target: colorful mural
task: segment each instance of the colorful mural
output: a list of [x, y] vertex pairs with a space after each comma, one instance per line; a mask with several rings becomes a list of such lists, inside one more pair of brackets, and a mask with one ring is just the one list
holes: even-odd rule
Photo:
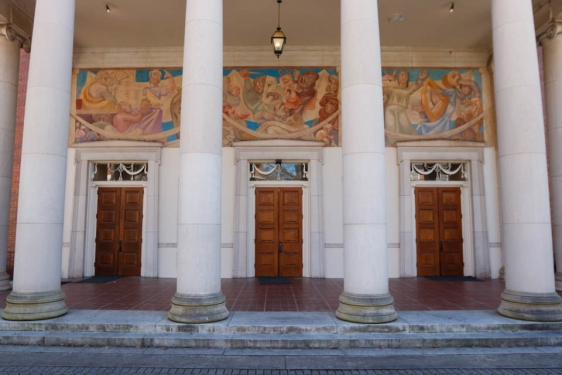
[[179, 135], [179, 123], [174, 123], [174, 111], [179, 112], [179, 103], [178, 99], [181, 91], [181, 70], [85, 70], [79, 71], [76, 83], [76, 95], [74, 143], [117, 139], [134, 140], [146, 140], [166, 142], [176, 140]]
[[297, 68], [293, 69], [281, 68], [254, 68], [250, 69], [225, 69], [223, 74], [224, 78], [223, 109], [223, 146], [229, 146], [236, 141], [264, 139], [294, 139], [324, 142], [324, 146], [336, 146], [340, 144], [339, 110], [340, 106], [339, 91], [339, 80], [336, 68]]
[[482, 142], [484, 132], [483, 125], [482, 80], [480, 74], [477, 70], [447, 70], [439, 69], [431, 70], [409, 69], [383, 69], [383, 93], [385, 132], [387, 139], [387, 144], [393, 145], [397, 142], [404, 141], [438, 139], [449, 139]]
[[[232, 146], [233, 142], [264, 139], [285, 139], [319, 141], [328, 147], [341, 146], [339, 75], [336, 68], [224, 68], [223, 73], [223, 147]], [[137, 70], [118, 69], [112, 70], [82, 70], [77, 73], [73, 135], [71, 143], [121, 139], [126, 140], [157, 141], [173, 145], [180, 137], [181, 89], [182, 69], [143, 69]], [[444, 139], [483, 142], [483, 125], [482, 80], [478, 70], [412, 69], [385, 68], [382, 72], [385, 129], [387, 144], [393, 145], [397, 142], [430, 139]]]

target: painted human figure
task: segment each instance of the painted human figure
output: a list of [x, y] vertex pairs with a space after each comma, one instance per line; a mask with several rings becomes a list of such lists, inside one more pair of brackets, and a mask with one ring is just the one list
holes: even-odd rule
[[[404, 70], [399, 72], [398, 77], [396, 82], [396, 86], [388, 86], [383, 88], [383, 92], [386, 98], [386, 106], [384, 120], [386, 129], [403, 134], [419, 135], [413, 127], [407, 115], [407, 110], [411, 95], [422, 87], [424, 80], [429, 76], [426, 70], [420, 72], [415, 83], [410, 84], [409, 75], [407, 71]], [[396, 75], [386, 75], [381, 79], [384, 81], [393, 82]], [[388, 135], [389, 144], [394, 144], [398, 140], [394, 137]]]
[[96, 75], [94, 80], [86, 84], [82, 90], [80, 96], [82, 103], [82, 108], [85, 109], [108, 110], [114, 109], [118, 102], [115, 95], [117, 90], [122, 84], [126, 76], [118, 77], [116, 76], [115, 72], [105, 71], [99, 71]]
[[243, 94], [243, 98], [244, 102], [249, 110], [253, 113], [260, 111], [266, 110], [265, 105], [262, 100], [264, 89], [266, 77], [262, 76], [255, 78], [252, 83], [249, 77], [249, 71], [246, 69], [242, 69], [239, 74], [244, 80]]
[[308, 71], [301, 74], [297, 69], [294, 72], [295, 77], [294, 81], [285, 92], [285, 105], [289, 110], [289, 114], [293, 115], [297, 114], [302, 116], [305, 110], [313, 110], [316, 104], [317, 91], [315, 87], [316, 83], [320, 76], [314, 71]]
[[279, 100], [275, 100], [277, 101], [273, 101], [268, 111], [260, 111], [254, 114], [254, 119], [260, 124], [269, 121], [285, 122], [288, 116], [288, 112], [283, 101]]
[[[328, 78], [328, 82], [326, 88], [326, 92], [323, 96], [319, 103], [320, 106], [318, 123], [322, 123], [329, 118], [339, 109], [340, 103], [338, 96], [339, 83], [337, 75], [330, 75]], [[335, 132], [339, 132], [339, 116], [338, 116], [330, 121], [332, 125]]]
[[[417, 127], [419, 134], [431, 134], [438, 133], [450, 130], [454, 120], [456, 129], [480, 115], [483, 111], [480, 99], [480, 90], [475, 82], [472, 80], [463, 79], [457, 71], [451, 71], [441, 78], [441, 86], [429, 78], [424, 84], [422, 91], [422, 104], [427, 120], [420, 122]], [[474, 141], [481, 140], [479, 132], [482, 122], [478, 122], [477, 124], [455, 136], [454, 139], [470, 140]]]
[[316, 133], [315, 137], [317, 141], [323, 141], [326, 147], [333, 146], [337, 146], [336, 141], [336, 136], [334, 133], [334, 129], [333, 124], [329, 123], [326, 125], [320, 130]]
[[142, 120], [143, 114], [139, 111], [135, 111], [134, 113], [131, 104], [122, 101], [118, 103], [117, 109], [118, 113], [113, 116], [112, 122], [115, 129], [121, 133], [124, 133], [128, 131], [132, 124], [140, 122]]
[[170, 95], [175, 92], [177, 87], [174, 78], [170, 72], [166, 71], [165, 72], [164, 78], [168, 80], [168, 86], [160, 86], [160, 82], [162, 81], [162, 74], [160, 70], [154, 68], [149, 74], [149, 86], [143, 88], [143, 97], [147, 97], [148, 91], [155, 97], [159, 100], [164, 96]]

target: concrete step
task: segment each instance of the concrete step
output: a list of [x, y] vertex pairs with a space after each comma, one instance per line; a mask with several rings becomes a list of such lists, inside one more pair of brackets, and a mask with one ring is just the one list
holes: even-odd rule
[[340, 321], [330, 312], [235, 312], [222, 322], [195, 325], [175, 323], [167, 319], [167, 313], [160, 311], [97, 311], [75, 310], [62, 317], [50, 320], [27, 322], [13, 322], [0, 320], [0, 345], [41, 345], [151, 347], [210, 348], [273, 348], [286, 349], [309, 348], [322, 349], [345, 348], [423, 348], [446, 347], [489, 347], [562, 346], [562, 323], [541, 323], [520, 321], [503, 317], [492, 311], [417, 311], [399, 312], [399, 319], [392, 323], [372, 325], [358, 324]]
[[42, 332], [2, 331], [0, 335], [0, 345], [87, 346], [114, 347], [177, 348], [227, 348], [250, 349], [268, 348], [275, 349], [334, 349], [357, 348], [456, 348], [479, 347], [525, 347], [562, 346], [562, 331], [528, 331], [507, 333], [503, 332], [453, 333], [433, 333], [429, 334], [419, 333], [404, 333], [390, 334], [368, 333], [346, 334], [237, 334], [195, 333], [161, 333], [157, 334], [102, 332]]

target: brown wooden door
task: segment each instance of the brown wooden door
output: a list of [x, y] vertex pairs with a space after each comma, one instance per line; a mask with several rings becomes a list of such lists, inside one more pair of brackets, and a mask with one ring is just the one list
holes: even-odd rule
[[143, 200], [144, 188], [109, 188], [98, 188], [98, 205], [97, 218], [95, 275], [113, 275], [140, 276], [141, 263]]
[[462, 221], [460, 195], [460, 188], [452, 187], [450, 188], [416, 188], [415, 192], [416, 200], [416, 227], [417, 249], [417, 270], [418, 276], [463, 276], [463, 254]]
[[462, 220], [460, 194], [460, 188], [439, 188], [438, 193], [440, 209], [439, 211], [440, 233], [440, 238], [442, 242], [442, 250], [440, 254], [440, 272], [442, 276], [463, 276], [463, 251]]
[[256, 188], [256, 205], [255, 270], [256, 276], [302, 276], [302, 188]]

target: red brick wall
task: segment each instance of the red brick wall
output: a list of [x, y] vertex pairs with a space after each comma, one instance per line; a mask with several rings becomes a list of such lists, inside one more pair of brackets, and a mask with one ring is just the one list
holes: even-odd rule
[[20, 170], [23, 128], [26, 95], [29, 65], [29, 54], [22, 50], [20, 51], [20, 64], [18, 88], [17, 111], [16, 119], [15, 138], [11, 195], [10, 213], [8, 235], [7, 260], [7, 272], [13, 277], [14, 254], [15, 246], [16, 223], [17, 221], [17, 210], [19, 191]]

